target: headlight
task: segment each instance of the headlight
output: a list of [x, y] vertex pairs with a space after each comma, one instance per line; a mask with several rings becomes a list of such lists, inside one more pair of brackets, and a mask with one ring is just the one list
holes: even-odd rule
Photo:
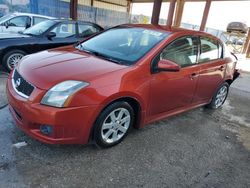
[[46, 93], [41, 102], [41, 104], [43, 104], [56, 107], [64, 107], [68, 99], [70, 99], [71, 96], [81, 89], [89, 85], [89, 83], [78, 81], [68, 80], [70, 81], [65, 81], [58, 84], [53, 87]]

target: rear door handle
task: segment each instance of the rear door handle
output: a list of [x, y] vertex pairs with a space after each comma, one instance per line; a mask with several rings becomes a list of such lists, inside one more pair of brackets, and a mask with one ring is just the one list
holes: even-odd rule
[[226, 66], [219, 66], [221, 67], [217, 70], [224, 71], [225, 67]]
[[195, 79], [194, 78], [199, 76], [199, 74], [197, 73], [192, 73], [190, 76], [191, 79]]

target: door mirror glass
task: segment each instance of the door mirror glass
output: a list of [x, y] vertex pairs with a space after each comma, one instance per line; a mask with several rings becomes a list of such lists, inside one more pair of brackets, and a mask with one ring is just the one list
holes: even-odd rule
[[56, 33], [54, 32], [49, 32], [47, 35], [48, 40], [49, 39], [53, 39], [52, 38], [56, 37]]
[[180, 71], [180, 66], [177, 64], [169, 60], [168, 60], [163, 59], [159, 61], [158, 64], [158, 70], [160, 71], [164, 71], [175, 72]]

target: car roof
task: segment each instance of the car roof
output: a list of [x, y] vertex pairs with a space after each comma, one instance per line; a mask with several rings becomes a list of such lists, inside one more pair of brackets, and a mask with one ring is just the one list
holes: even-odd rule
[[155, 30], [163, 32], [172, 33], [183, 33], [183, 34], [187, 33], [193, 35], [198, 35], [196, 34], [208, 36], [215, 39], [219, 40], [218, 38], [208, 33], [201, 31], [194, 30], [182, 28], [172, 26], [162, 25], [145, 24], [124, 24], [120, 26], [135, 27], [137, 27], [142, 28]]
[[35, 16], [43, 18], [53, 19], [57, 19], [54, 17], [46, 16], [38, 14], [27, 13], [23, 13], [15, 12], [14, 13], [10, 13], [10, 15], [19, 16]]
[[64, 21], [68, 22], [72, 22], [83, 23], [88, 23], [98, 25], [98, 24], [91, 22], [86, 21], [74, 20], [70, 19], [66, 19], [60, 18], [62, 19], [58, 18], [54, 18], [56, 19], [53, 19], [53, 21], [60, 22]]
[[53, 19], [53, 21], [58, 22], [69, 22], [76, 23], [89, 24], [97, 26], [101, 28], [103, 28], [101, 26], [95, 23], [86, 21], [75, 20], [67, 19], [61, 19], [55, 18], [57, 19]]

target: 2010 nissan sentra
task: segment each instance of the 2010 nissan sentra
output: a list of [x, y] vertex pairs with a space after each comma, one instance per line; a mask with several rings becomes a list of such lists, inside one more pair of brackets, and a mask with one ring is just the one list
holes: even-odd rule
[[30, 136], [43, 142], [53, 144], [86, 144], [92, 141], [101, 147], [109, 147], [117, 144], [123, 140], [131, 127], [141, 128], [150, 123], [191, 109], [205, 105], [211, 108], [216, 109], [222, 106], [227, 97], [230, 84], [236, 79], [239, 74], [235, 68], [236, 60], [226, 49], [224, 44], [218, 39], [206, 33], [188, 30], [152, 25], [122, 25], [105, 31], [75, 46], [69, 46], [45, 51], [24, 57], [9, 77], [7, 85], [7, 92], [10, 110], [18, 126]]

